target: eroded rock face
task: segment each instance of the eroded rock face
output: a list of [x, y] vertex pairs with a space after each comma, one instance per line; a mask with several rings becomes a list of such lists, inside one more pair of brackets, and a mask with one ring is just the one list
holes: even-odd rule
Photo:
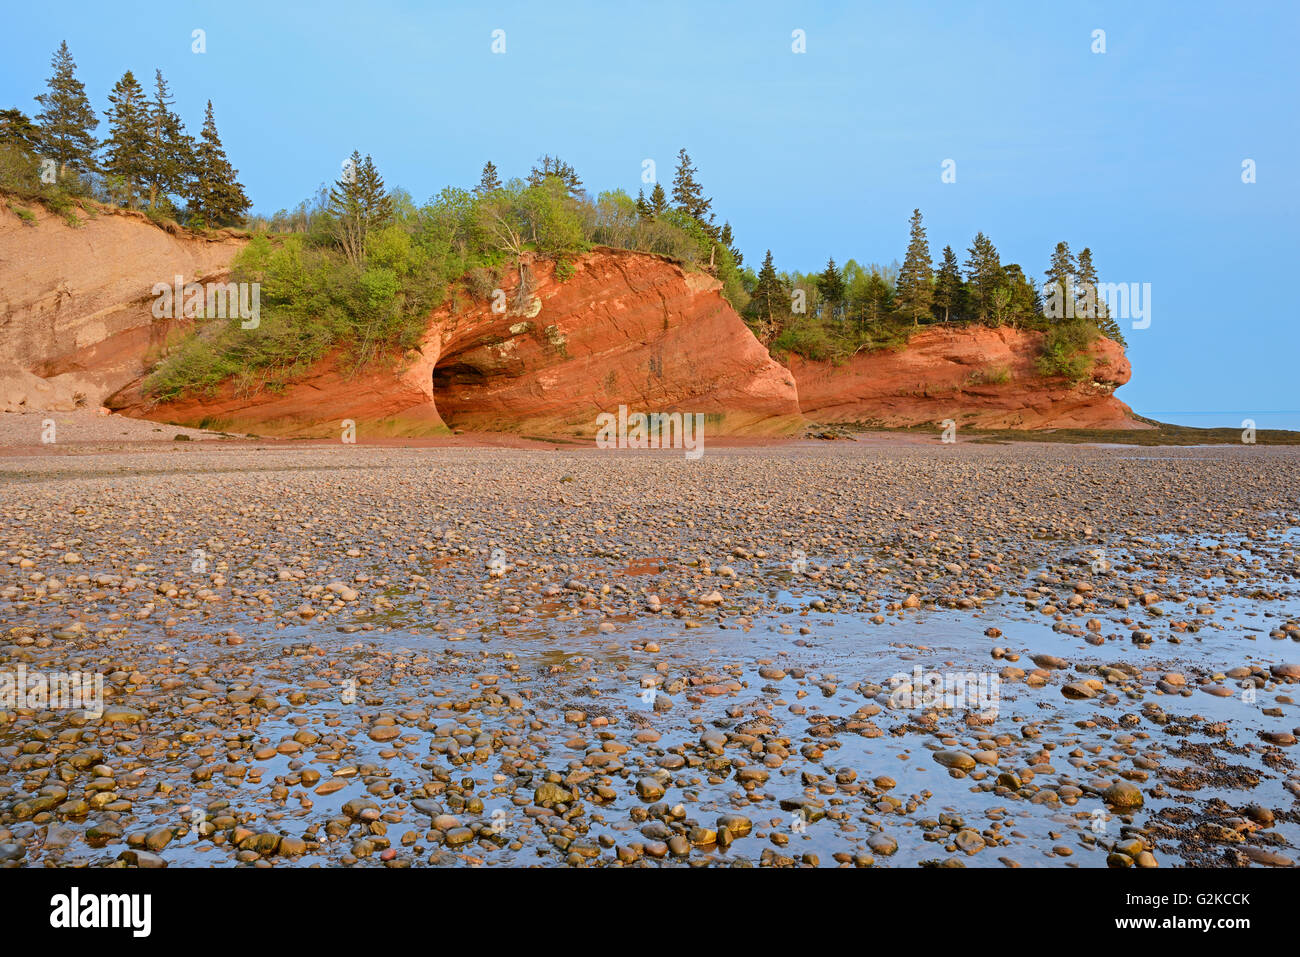
[[904, 351], [885, 350], [859, 355], [841, 364], [790, 357], [788, 365], [796, 378], [803, 415], [816, 422], [870, 422], [889, 427], [933, 425], [952, 418], [959, 426], [1001, 429], [1077, 428], [1086, 429], [1149, 428], [1134, 418], [1131, 409], [1111, 393], [1130, 379], [1131, 367], [1119, 344], [1102, 338], [1093, 345], [1094, 367], [1091, 379], [1076, 385], [1061, 379], [1043, 379], [1034, 366], [1044, 334], [1013, 329], [978, 327], [925, 329], [912, 337]]
[[467, 300], [462, 292], [431, 314], [421, 347], [391, 365], [351, 377], [340, 370], [339, 357], [326, 357], [301, 381], [277, 394], [238, 395], [230, 385], [215, 396], [153, 406], [139, 395], [138, 385], [112, 398], [110, 405], [128, 414], [182, 423], [205, 421], [223, 428], [267, 434], [335, 435], [346, 418], [368, 435], [418, 435], [450, 428], [595, 436], [597, 416], [626, 404], [629, 411], [703, 413], [712, 434], [772, 434], [802, 426], [793, 376], [771, 358], [723, 297], [717, 280], [653, 255], [599, 248], [575, 261], [572, 275], [560, 282], [550, 260], [528, 262], [530, 293], [518, 296], [519, 275], [513, 271], [503, 282], [507, 311], [494, 313], [491, 299]]
[[172, 234], [147, 220], [142, 214], [79, 213], [83, 225], [75, 228], [37, 204], [32, 204], [36, 225], [28, 225], [0, 204], [0, 400], [6, 409], [66, 409], [78, 404], [98, 405], [105, 397], [140, 376], [153, 351], [160, 347], [168, 325], [154, 320], [152, 286], [180, 275], [186, 281], [223, 281], [243, 240], [227, 234], [203, 239], [181, 231]]

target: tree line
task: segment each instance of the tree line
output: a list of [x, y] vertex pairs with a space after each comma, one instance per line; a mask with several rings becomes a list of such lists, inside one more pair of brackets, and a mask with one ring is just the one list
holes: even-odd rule
[[128, 69], [109, 92], [103, 140], [95, 135], [101, 123], [79, 78], [68, 45], [63, 41], [51, 60], [52, 72], [45, 91], [34, 98], [41, 108], [34, 118], [15, 108], [0, 110], [0, 148], [5, 154], [0, 169], [0, 185], [37, 195], [54, 192], [91, 196], [106, 203], [199, 227], [241, 224], [252, 206], [218, 135], [211, 99], [207, 101], [204, 119], [197, 138], [189, 134], [173, 107], [175, 102], [161, 70], [156, 71], [151, 95]]
[[821, 273], [778, 272], [769, 249], [751, 287], [746, 317], [762, 341], [817, 358], [877, 346], [906, 337], [907, 329], [934, 324], [974, 324], [1049, 331], [1057, 320], [1044, 312], [1043, 292], [1056, 290], [1061, 302], [1067, 296], [1080, 305], [1067, 314], [1093, 324], [1099, 333], [1123, 344], [1123, 334], [1103, 303], [1096, 300], [1097, 271], [1090, 247], [1073, 254], [1065, 241], [1055, 246], [1041, 291], [1018, 263], [1004, 263], [993, 241], [981, 231], [974, 238], [962, 263], [950, 244], [944, 247], [937, 265], [933, 261], [920, 209], [913, 211], [909, 226], [909, 239], [902, 265], [864, 267], [852, 260], [840, 268], [832, 256]]

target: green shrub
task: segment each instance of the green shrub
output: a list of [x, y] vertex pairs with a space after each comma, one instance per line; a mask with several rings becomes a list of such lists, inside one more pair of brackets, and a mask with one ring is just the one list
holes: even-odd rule
[[1097, 327], [1087, 319], [1073, 319], [1053, 324], [1044, 336], [1040, 354], [1036, 360], [1037, 371], [1044, 377], [1062, 377], [1072, 382], [1082, 381], [1091, 373], [1094, 361], [1089, 351], [1099, 335]]

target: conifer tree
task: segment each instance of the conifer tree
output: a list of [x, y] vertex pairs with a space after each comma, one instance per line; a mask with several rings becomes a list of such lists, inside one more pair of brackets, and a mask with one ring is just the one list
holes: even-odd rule
[[766, 324], [768, 331], [774, 330], [780, 317], [787, 315], [789, 311], [789, 293], [775, 270], [772, 253], [769, 248], [764, 258], [751, 299], [751, 306], [756, 316]]
[[638, 192], [638, 196], [635, 204], [637, 212], [639, 218], [644, 219], [650, 218], [651, 213], [649, 205], [645, 197], [643, 187]]
[[[1098, 275], [1096, 268], [1092, 261], [1091, 248], [1085, 247], [1078, 255], [1077, 265], [1079, 285], [1091, 310], [1091, 316], [1101, 333], [1121, 345], [1127, 345], [1119, 325], [1110, 314], [1106, 301], [1099, 297], [1097, 289]], [[1075, 314], [1081, 314], [1077, 309]]]
[[371, 231], [388, 223], [393, 214], [393, 202], [370, 156], [363, 157], [355, 150], [350, 159], [350, 173], [339, 179], [329, 193], [328, 209], [334, 218], [335, 234], [345, 255], [352, 264], [364, 265], [366, 240]]
[[665, 190], [661, 184], [656, 182], [649, 199], [649, 206], [650, 214], [654, 217], [660, 216], [667, 211], [669, 207]]
[[968, 251], [969, 257], [965, 264], [966, 274], [966, 292], [972, 318], [981, 323], [988, 323], [992, 315], [994, 304], [994, 294], [1001, 284], [1003, 277], [999, 254], [991, 241], [980, 231]]
[[149, 192], [149, 209], [158, 209], [162, 204], [170, 205], [169, 196], [186, 194], [187, 180], [195, 166], [195, 145], [192, 137], [186, 133], [183, 122], [171, 109], [173, 103], [167, 83], [160, 70], [156, 70], [154, 98], [147, 104], [148, 150], [145, 177]]
[[197, 222], [208, 227], [235, 224], [241, 221], [251, 205], [237, 178], [238, 172], [229, 162], [217, 132], [211, 100], [206, 107], [204, 122], [195, 152], [195, 161], [189, 187], [190, 212]]
[[43, 110], [34, 117], [40, 128], [41, 146], [44, 156], [57, 162], [60, 179], [70, 170], [82, 173], [92, 172], [96, 167], [94, 154], [97, 146], [93, 131], [99, 123], [81, 82], [75, 77], [75, 64], [64, 41], [52, 59], [54, 74], [48, 79], [48, 91], [35, 98]]
[[910, 221], [910, 238], [905, 258], [898, 277], [897, 300], [899, 311], [917, 326], [924, 315], [928, 318], [933, 297], [932, 266], [928, 244], [920, 210], [915, 208]]
[[702, 187], [695, 178], [697, 169], [693, 166], [686, 150], [681, 148], [678, 155], [678, 164], [674, 178], [672, 196], [677, 209], [696, 220], [710, 236], [717, 238], [717, 229], [713, 224], [714, 215], [711, 211], [711, 199], [704, 197]]
[[829, 257], [826, 267], [818, 277], [817, 289], [822, 299], [827, 305], [830, 319], [836, 318], [836, 314], [845, 298], [846, 288], [842, 274], [836, 266], [833, 257]]
[[718, 241], [727, 248], [731, 255], [734, 264], [738, 270], [743, 262], [743, 256], [734, 243], [733, 233], [728, 221], [724, 222], [723, 226], [719, 234]]
[[960, 318], [963, 292], [963, 282], [958, 262], [951, 245], [946, 245], [943, 251], [941, 264], [937, 272], [933, 303], [934, 307], [942, 313], [942, 321], [946, 324], [953, 318]]
[[474, 191], [481, 196], [502, 188], [502, 183], [499, 177], [497, 169], [491, 161], [485, 163], [482, 171], [480, 182]]
[[528, 180], [530, 186], [540, 186], [547, 178], [554, 177], [561, 182], [572, 197], [577, 198], [583, 191], [583, 183], [573, 166], [567, 163], [557, 156], [553, 158], [548, 154], [540, 159], [541, 167], [534, 166], [530, 172]]
[[108, 136], [104, 142], [103, 172], [120, 186], [122, 200], [128, 209], [135, 209], [148, 177], [150, 164], [150, 127], [149, 110], [144, 91], [129, 69], [114, 86], [109, 96], [111, 107], [105, 114], [108, 120]]
[[15, 108], [0, 110], [0, 145], [10, 145], [34, 154], [40, 149], [40, 130], [27, 115]]

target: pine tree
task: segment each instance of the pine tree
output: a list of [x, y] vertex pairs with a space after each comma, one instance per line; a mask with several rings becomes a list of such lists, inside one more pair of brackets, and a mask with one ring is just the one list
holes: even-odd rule
[[211, 100], [206, 105], [205, 119], [195, 153], [195, 161], [189, 188], [190, 213], [198, 223], [209, 227], [235, 224], [241, 221], [251, 205], [242, 187], [237, 180], [238, 171], [229, 162], [217, 132]]
[[775, 270], [771, 249], [768, 249], [758, 275], [757, 282], [751, 297], [751, 306], [756, 316], [765, 322], [769, 332], [774, 330], [780, 317], [786, 316], [789, 311], [789, 293]]
[[710, 236], [716, 238], [717, 230], [713, 223], [714, 216], [711, 210], [711, 199], [704, 197], [702, 187], [695, 178], [697, 169], [691, 165], [691, 159], [683, 147], [678, 153], [678, 165], [674, 178], [672, 196], [677, 209], [696, 220]]
[[95, 169], [96, 142], [92, 132], [98, 125], [99, 121], [85, 93], [84, 86], [75, 76], [75, 64], [65, 42], [61, 42], [59, 49], [51, 60], [55, 72], [48, 81], [48, 92], [34, 98], [43, 108], [35, 118], [40, 127], [41, 146], [45, 156], [57, 162], [60, 179], [70, 170], [88, 174]]
[[341, 178], [329, 192], [328, 209], [334, 219], [335, 234], [345, 255], [352, 264], [362, 265], [365, 261], [366, 240], [370, 232], [388, 223], [393, 216], [393, 203], [370, 156], [363, 157], [355, 150], [350, 159], [350, 174]]
[[836, 266], [833, 257], [829, 257], [826, 267], [818, 277], [817, 289], [822, 299], [827, 305], [830, 318], [834, 319], [840, 306], [845, 301], [846, 289], [842, 274]]
[[933, 271], [928, 244], [920, 210], [915, 208], [910, 221], [910, 239], [903, 265], [898, 277], [897, 305], [901, 313], [918, 325], [922, 316], [929, 316], [934, 289], [932, 281]]
[[147, 105], [148, 139], [148, 151], [145, 178], [149, 191], [149, 209], [158, 209], [162, 205], [170, 206], [169, 196], [186, 194], [188, 178], [195, 165], [195, 145], [192, 137], [186, 133], [183, 122], [171, 109], [173, 103], [168, 86], [160, 70], [156, 70], [154, 99]]
[[40, 129], [21, 111], [15, 108], [0, 110], [0, 145], [14, 146], [27, 152], [38, 153], [40, 148]]
[[728, 221], [724, 222], [723, 226], [719, 234], [718, 241], [727, 248], [731, 255], [734, 265], [738, 269], [743, 265], [743, 256], [734, 243], [733, 233]]
[[943, 251], [941, 264], [937, 272], [933, 304], [936, 309], [942, 311], [942, 321], [946, 324], [953, 318], [960, 318], [963, 293], [963, 282], [957, 258], [950, 245], [946, 245]]
[[548, 178], [553, 177], [561, 182], [572, 197], [577, 198], [583, 193], [583, 184], [574, 167], [564, 161], [558, 156], [552, 157], [548, 154], [540, 159], [541, 167], [534, 166], [530, 172], [528, 180], [530, 186], [539, 186]]
[[480, 182], [474, 191], [480, 195], [485, 195], [494, 191], [502, 188], [502, 183], [499, 177], [497, 169], [491, 161], [485, 163], [482, 171]]
[[149, 111], [143, 89], [129, 69], [114, 86], [109, 96], [111, 107], [105, 114], [108, 120], [109, 132], [103, 145], [104, 153], [102, 168], [105, 175], [114, 178], [120, 185], [122, 200], [128, 209], [136, 209], [149, 172], [150, 162], [150, 130]]
[[656, 182], [649, 199], [649, 206], [650, 212], [653, 217], [660, 216], [669, 209], [666, 193], [661, 183]]
[[646, 200], [644, 193], [644, 188], [638, 190], [638, 196], [635, 205], [639, 219], [646, 219], [650, 218], [651, 214], [650, 206]]
[[999, 255], [991, 240], [979, 231], [968, 251], [969, 257], [965, 264], [966, 274], [966, 292], [972, 318], [981, 323], [988, 323], [993, 313], [995, 292], [1002, 285], [1003, 277]]
[[[1087, 312], [1103, 335], [1122, 345], [1127, 345], [1119, 325], [1111, 315], [1106, 302], [1098, 296], [1097, 286], [1098, 274], [1093, 262], [1090, 248], [1086, 247], [1078, 254], [1077, 266], [1078, 274], [1078, 282], [1088, 307]], [[1076, 309], [1076, 315], [1081, 315], [1086, 313]]]

